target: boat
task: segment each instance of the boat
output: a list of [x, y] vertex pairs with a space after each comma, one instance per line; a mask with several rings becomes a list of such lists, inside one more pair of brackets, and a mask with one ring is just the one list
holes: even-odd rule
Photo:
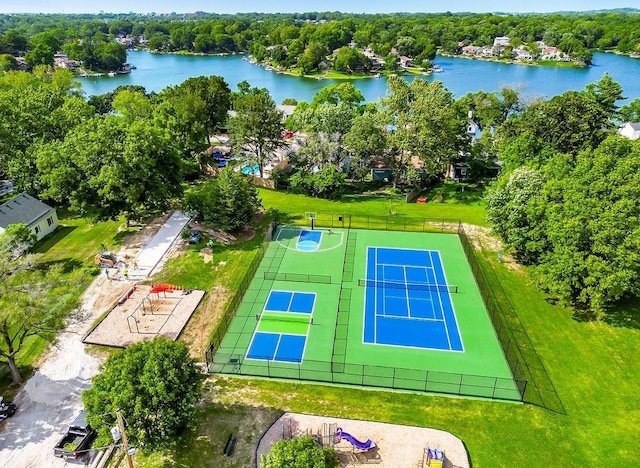
[[433, 65], [433, 72], [438, 73], [440, 73], [444, 71], [443, 68], [437, 65]]
[[116, 72], [108, 72], [108, 76], [110, 77], [114, 77], [116, 74]]

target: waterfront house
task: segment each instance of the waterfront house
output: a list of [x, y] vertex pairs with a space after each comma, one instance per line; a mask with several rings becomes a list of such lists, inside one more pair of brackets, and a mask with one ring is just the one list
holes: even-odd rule
[[472, 45], [468, 45], [461, 48], [462, 54], [467, 55], [476, 55], [480, 53], [482, 49], [482, 47]]
[[413, 59], [409, 57], [405, 56], [400, 56], [399, 58], [400, 62], [400, 66], [401, 68], [405, 68], [410, 67], [413, 63]]
[[55, 209], [23, 192], [12, 200], [5, 203], [0, 206], [0, 233], [4, 232], [9, 225], [16, 224], [26, 224], [36, 236], [38, 241], [56, 229], [59, 223]]
[[530, 52], [526, 50], [523, 48], [518, 48], [513, 50], [513, 56], [518, 60], [531, 60], [534, 58], [533, 57]]
[[628, 122], [619, 127], [618, 133], [622, 136], [631, 140], [636, 140], [640, 139], [640, 123]]

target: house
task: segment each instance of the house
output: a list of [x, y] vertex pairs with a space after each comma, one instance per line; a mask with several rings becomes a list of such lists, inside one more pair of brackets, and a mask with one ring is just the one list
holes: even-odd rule
[[526, 50], [523, 48], [518, 48], [513, 50], [513, 52], [512, 52], [516, 59], [521, 60], [531, 60], [534, 58], [533, 57], [530, 52]]
[[622, 136], [631, 140], [636, 140], [640, 139], [640, 123], [628, 122], [619, 127], [618, 133]]
[[413, 63], [413, 59], [409, 57], [405, 56], [400, 56], [399, 58], [400, 62], [400, 66], [401, 68], [405, 68], [410, 67]]
[[468, 55], [475, 55], [480, 53], [482, 49], [482, 47], [472, 45], [463, 46], [461, 50], [463, 54]]
[[493, 47], [505, 47], [510, 45], [510, 38], [505, 36], [500, 36], [495, 38], [494, 39]]
[[0, 206], [0, 233], [4, 232], [9, 225], [16, 224], [26, 224], [33, 231], [38, 241], [56, 229], [59, 223], [55, 209], [29, 195], [22, 193], [12, 200], [5, 203]]

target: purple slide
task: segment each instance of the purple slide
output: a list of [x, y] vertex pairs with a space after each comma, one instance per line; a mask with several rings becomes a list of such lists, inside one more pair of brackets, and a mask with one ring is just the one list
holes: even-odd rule
[[344, 439], [351, 443], [354, 447], [360, 450], [364, 450], [366, 451], [376, 447], [376, 443], [368, 439], [364, 442], [360, 441], [348, 433], [343, 431], [341, 428], [337, 428], [336, 435], [338, 437], [338, 441]]

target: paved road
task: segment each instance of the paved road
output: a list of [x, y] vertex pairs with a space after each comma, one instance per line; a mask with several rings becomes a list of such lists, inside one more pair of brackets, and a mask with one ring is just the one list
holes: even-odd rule
[[176, 210], [147, 244], [143, 248], [135, 258], [138, 266], [137, 270], [129, 269], [129, 275], [133, 278], [140, 278], [148, 276], [153, 273], [156, 268], [161, 266], [161, 262], [172, 245], [179, 236], [182, 230], [190, 220], [190, 216]]
[[[15, 401], [18, 407], [17, 414], [0, 424], [0, 467], [23, 468], [58, 467], [77, 467], [90, 463], [95, 453], [81, 462], [73, 460], [66, 461], [53, 457], [53, 447], [62, 436], [69, 424], [82, 408], [81, 392], [90, 386], [91, 377], [97, 373], [100, 361], [86, 353], [82, 339], [93, 322], [104, 310], [96, 304], [96, 297], [107, 288], [126, 288], [126, 283], [110, 281], [101, 274], [84, 293], [82, 309], [87, 311], [84, 319], [71, 325], [59, 335], [58, 343], [50, 352], [46, 361], [17, 395]], [[190, 218], [176, 211], [142, 249], [137, 258], [140, 269], [136, 274], [147, 275], [162, 266], [162, 260]], [[113, 301], [120, 295], [116, 291]]]

